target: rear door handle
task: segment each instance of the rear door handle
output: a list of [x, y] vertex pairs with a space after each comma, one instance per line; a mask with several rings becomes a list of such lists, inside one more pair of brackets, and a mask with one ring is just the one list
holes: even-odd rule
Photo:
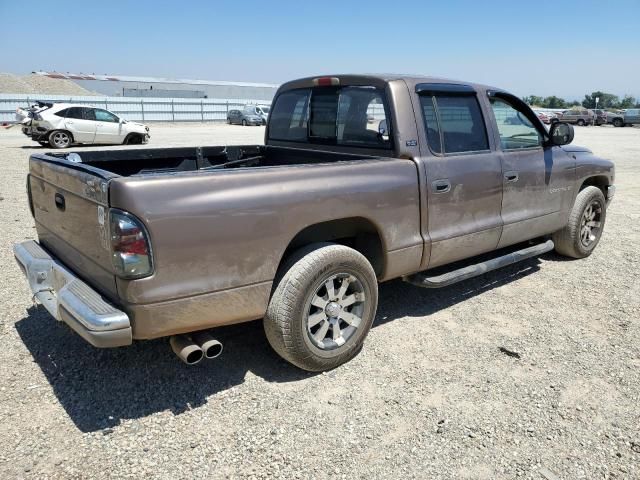
[[432, 190], [436, 193], [444, 193], [449, 192], [451, 188], [451, 184], [449, 180], [447, 179], [439, 179], [441, 180], [436, 180], [432, 182]]
[[506, 182], [517, 182], [519, 178], [519, 176], [518, 172], [514, 171], [509, 171], [511, 172], [507, 172], [504, 174], [504, 178]]
[[55, 203], [56, 206], [59, 210], [64, 211], [66, 207], [66, 204], [65, 199], [63, 195], [59, 193], [55, 193], [54, 199]]

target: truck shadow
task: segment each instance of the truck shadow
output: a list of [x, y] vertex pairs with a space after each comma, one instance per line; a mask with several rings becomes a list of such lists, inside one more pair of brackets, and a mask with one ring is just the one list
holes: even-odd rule
[[[260, 321], [215, 329], [215, 336], [224, 344], [224, 352], [219, 358], [190, 367], [183, 364], [172, 353], [166, 339], [137, 342], [127, 348], [109, 349], [96, 349], [86, 343], [65, 325], [54, 321], [42, 307], [32, 307], [27, 310], [27, 316], [15, 324], [17, 332], [46, 377], [59, 401], [71, 419], [83, 433], [115, 427], [123, 420], [141, 418], [157, 412], [169, 410], [176, 415], [206, 404], [210, 397], [243, 383], [248, 371], [270, 382], [291, 382], [309, 378], [315, 374], [302, 371], [284, 361], [274, 353], [266, 341]], [[374, 327], [404, 316], [426, 316], [489, 290], [509, 283], [539, 270], [537, 259], [527, 261], [447, 288], [432, 290], [413, 287], [398, 280], [380, 285], [380, 304]]]

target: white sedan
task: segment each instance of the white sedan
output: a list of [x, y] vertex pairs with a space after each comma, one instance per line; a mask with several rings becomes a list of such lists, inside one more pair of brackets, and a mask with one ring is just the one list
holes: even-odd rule
[[22, 129], [23, 133], [44, 146], [49, 146], [55, 148], [66, 148], [73, 144], [138, 144], [147, 143], [150, 137], [149, 132], [149, 127], [143, 124], [127, 121], [106, 110], [89, 106], [60, 103], [46, 104], [46, 108], [33, 112], [30, 124], [25, 124]]

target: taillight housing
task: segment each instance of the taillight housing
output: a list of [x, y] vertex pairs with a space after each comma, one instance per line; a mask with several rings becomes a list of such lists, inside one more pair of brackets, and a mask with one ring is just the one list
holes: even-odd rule
[[131, 279], [146, 277], [153, 273], [153, 263], [151, 246], [148, 233], [141, 221], [129, 213], [118, 209], [110, 209], [109, 214], [110, 233], [112, 256], [112, 262], [116, 275], [122, 278]]

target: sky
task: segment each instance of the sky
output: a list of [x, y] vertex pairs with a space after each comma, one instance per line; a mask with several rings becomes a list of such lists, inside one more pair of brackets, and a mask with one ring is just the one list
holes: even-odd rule
[[65, 72], [277, 83], [299, 77], [335, 73], [405, 73], [429, 75], [487, 84], [506, 89], [518, 95], [556, 95], [573, 100], [597, 90], [640, 98], [640, 0], [593, 1], [589, 0], [486, 1], [438, 0], [382, 1], [316, 0], [157, 1], [140, 0], [80, 1], [0, 0], [0, 72], [25, 74], [39, 69]]

